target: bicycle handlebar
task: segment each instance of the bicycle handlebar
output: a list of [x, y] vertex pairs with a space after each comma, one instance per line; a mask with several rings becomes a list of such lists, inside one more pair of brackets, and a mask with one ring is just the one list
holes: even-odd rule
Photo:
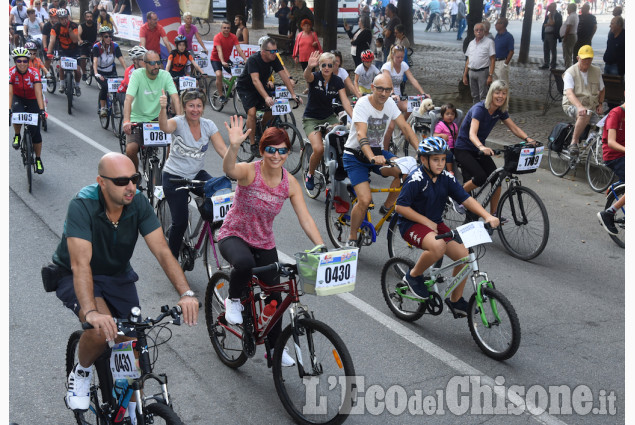
[[[133, 308], [129, 319], [113, 318], [116, 324], [120, 334], [124, 334], [141, 329], [146, 329], [152, 327], [160, 322], [168, 316], [169, 316], [173, 319], [169, 323], [179, 326], [181, 325], [181, 317], [182, 312], [181, 307], [177, 305], [171, 308], [169, 308], [167, 304], [161, 307], [162, 313], [154, 319], [149, 317], [142, 321], [141, 320], [141, 312], [139, 308]], [[87, 322], [82, 322], [82, 328], [83, 330], [93, 329], [93, 326]], [[138, 309], [138, 313], [134, 310]], [[199, 302], [199, 307], [202, 305]]]
[[278, 273], [287, 277], [291, 277], [297, 275], [297, 265], [289, 263], [284, 263], [276, 262], [265, 266], [255, 267], [252, 270], [252, 274], [256, 275], [264, 272], [275, 271]]

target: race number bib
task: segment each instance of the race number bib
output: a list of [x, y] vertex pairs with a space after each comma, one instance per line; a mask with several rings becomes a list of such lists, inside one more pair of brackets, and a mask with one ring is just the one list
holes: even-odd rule
[[141, 376], [140, 369], [139, 371], [138, 363], [135, 358], [133, 348], [133, 341], [128, 341], [114, 345], [112, 348], [110, 360], [110, 368], [114, 380], [118, 379], [137, 378]]
[[171, 142], [171, 135], [167, 134], [160, 130], [158, 123], [143, 123], [143, 140], [145, 146], [168, 146]]
[[458, 227], [456, 229], [460, 236], [464, 246], [468, 248], [486, 243], [491, 243], [492, 240], [489, 234], [485, 228], [483, 222], [479, 221], [474, 221]]
[[275, 103], [272, 107], [272, 114], [275, 115], [285, 115], [291, 113], [291, 108], [288, 99], [277, 99]]
[[244, 67], [243, 65], [236, 65], [231, 68], [231, 75], [234, 76], [239, 76], [242, 74]]
[[206, 57], [197, 57], [196, 60], [197, 65], [202, 69], [208, 66], [209, 62], [209, 59]]
[[48, 84], [48, 79], [44, 77], [43, 77], [41, 81], [42, 85], [42, 90], [43, 92], [47, 90]]
[[17, 124], [38, 125], [38, 114], [33, 113], [18, 112], [20, 113], [12, 113], [12, 124]]
[[230, 193], [214, 196], [210, 198], [212, 200], [213, 208], [213, 221], [224, 221], [225, 218], [233, 203], [234, 193]]
[[291, 97], [287, 87], [283, 86], [276, 86], [275, 91], [275, 98], [278, 99], [290, 99]]
[[544, 146], [534, 148], [532, 147], [524, 148], [521, 150], [518, 162], [517, 171], [524, 171], [536, 169], [540, 166], [541, 161], [544, 150]]
[[60, 60], [60, 65], [62, 69], [67, 70], [73, 70], [77, 69], [77, 60], [73, 58], [67, 57], [62, 57]]
[[420, 107], [421, 103], [421, 96], [408, 96], [407, 111], [408, 112], [412, 112], [416, 109]]
[[180, 90], [184, 90], [194, 88], [196, 88], [196, 79], [192, 77], [184, 76], [183, 77], [179, 77], [179, 84]]
[[119, 86], [123, 80], [124, 79], [118, 78], [108, 78], [107, 80], [108, 92], [117, 92]]
[[22, 25], [17, 25], [16, 27], [16, 31], [19, 32], [23, 32], [24, 26]]
[[321, 291], [325, 295], [329, 293], [346, 292], [345, 288], [349, 288], [353, 291], [355, 282], [358, 254], [358, 247], [351, 249], [346, 249], [320, 254], [320, 257], [317, 270], [316, 283], [316, 293], [320, 294]]

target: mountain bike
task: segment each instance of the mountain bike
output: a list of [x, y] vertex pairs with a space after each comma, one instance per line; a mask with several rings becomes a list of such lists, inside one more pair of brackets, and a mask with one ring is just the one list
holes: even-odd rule
[[98, 104], [97, 111], [100, 123], [103, 129], [108, 129], [110, 124], [113, 132], [118, 137], [118, 128], [122, 120], [123, 112], [122, 106], [117, 99], [117, 92], [119, 85], [123, 78], [118, 76], [116, 77], [107, 78], [107, 82], [108, 90], [106, 98], [106, 108], [107, 112], [105, 116], [100, 115], [101, 104], [98, 98]]
[[70, 116], [72, 113], [72, 109], [73, 97], [75, 96], [79, 97], [80, 95], [76, 88], [78, 83], [75, 82], [74, 74], [78, 66], [77, 61], [78, 57], [59, 57], [60, 62], [61, 63], [57, 65], [63, 70], [65, 70], [64, 75], [65, 87], [64, 92], [67, 98], [67, 112]]
[[[228, 103], [230, 99], [233, 99], [234, 110], [236, 114], [246, 116], [246, 113], [238, 95], [236, 91], [236, 80], [241, 74], [244, 68], [244, 64], [240, 62], [232, 63], [231, 61], [227, 61], [230, 66], [224, 69], [222, 73], [222, 83], [223, 91], [225, 94], [225, 100], [221, 102], [221, 95], [216, 88], [216, 76], [210, 76], [207, 88], [208, 101], [209, 101], [211, 107], [216, 111], [222, 111], [226, 103]], [[227, 72], [230, 77], [226, 79], [225, 72]]]
[[[52, 94], [55, 92], [58, 78], [59, 76], [59, 64], [54, 63], [59, 60], [59, 57], [57, 53], [58, 52], [54, 52], [49, 69], [49, 73], [46, 75], [46, 79], [47, 91]], [[57, 75], [55, 74], [57, 69]]]
[[20, 149], [23, 165], [25, 166], [27, 177], [28, 192], [32, 193], [32, 175], [36, 173], [36, 165], [31, 132], [29, 131], [28, 127], [35, 126], [39, 126], [40, 120], [39, 114], [22, 112], [13, 112], [11, 119], [12, 124], [22, 124], [20, 144]]
[[[292, 174], [296, 174], [300, 169], [302, 165], [302, 155], [304, 151], [305, 143], [300, 131], [290, 122], [285, 121], [288, 114], [292, 113], [289, 111], [280, 115], [276, 115], [276, 110], [277, 104], [274, 104], [272, 108], [267, 108], [256, 111], [255, 141], [255, 145], [258, 146], [263, 133], [268, 127], [276, 127], [282, 129], [287, 132], [291, 146], [288, 156], [284, 164], [284, 168]], [[242, 143], [238, 151], [237, 158], [239, 162], [250, 162], [255, 158], [251, 150], [250, 139], [246, 138]], [[269, 121], [263, 124], [264, 116], [265, 112], [271, 110], [274, 115]], [[243, 131], [247, 131], [246, 119], [243, 126]], [[299, 106], [299, 102], [295, 101], [294, 110]]]
[[600, 121], [600, 117], [595, 112], [588, 110], [592, 116], [591, 121], [581, 136], [579, 142], [580, 155], [571, 155], [569, 152], [569, 146], [565, 146], [559, 153], [550, 147], [548, 159], [551, 172], [556, 176], [561, 177], [565, 176], [570, 170], [575, 170], [578, 164], [585, 158], [585, 170], [588, 183], [593, 190], [600, 193], [605, 191], [616, 178], [612, 170], [604, 164], [602, 153], [603, 153], [602, 140], [602, 129], [604, 124], [604, 120]]
[[[304, 424], [340, 424], [345, 421], [356, 399], [355, 380], [355, 371], [351, 357], [343, 341], [335, 331], [323, 322], [316, 320], [306, 305], [300, 303], [300, 296], [310, 291], [308, 282], [298, 275], [298, 265], [275, 263], [253, 269], [254, 276], [248, 286], [246, 297], [241, 301], [244, 306], [242, 325], [231, 325], [226, 321], [224, 304], [229, 292], [229, 271], [218, 271], [210, 278], [205, 297], [205, 312], [207, 328], [212, 345], [222, 363], [231, 368], [238, 368], [255, 355], [257, 345], [265, 345], [267, 367], [272, 368], [276, 391], [286, 410], [296, 422]], [[261, 320], [266, 297], [274, 293], [287, 294], [269, 321], [265, 322]], [[269, 333], [288, 309], [291, 323], [281, 332], [273, 348], [268, 338]], [[266, 286], [256, 277], [259, 273], [275, 271], [286, 280], [275, 286]], [[286, 351], [296, 361], [293, 367], [282, 367], [282, 354]], [[315, 290], [315, 274], [313, 274], [313, 289]]]
[[[441, 260], [425, 272], [424, 281], [430, 293], [429, 299], [422, 299], [412, 294], [405, 280], [405, 275], [416, 263], [410, 259], [395, 257], [387, 261], [382, 270], [381, 277], [382, 294], [390, 310], [400, 319], [410, 322], [417, 320], [427, 313], [433, 316], [441, 315], [443, 308], [443, 299], [447, 302], [451, 293], [469, 273], [474, 292], [470, 298], [467, 317], [469, 329], [475, 342], [486, 355], [496, 360], [505, 360], [511, 358], [517, 351], [521, 338], [520, 323], [514, 308], [511, 303], [495, 286], [486, 273], [480, 270], [478, 260], [484, 256], [484, 248], [477, 247], [476, 252], [471, 244], [468, 248], [469, 255], [441, 268]], [[436, 240], [450, 237], [462, 244], [460, 228], [435, 237]], [[445, 277], [454, 267], [461, 264], [465, 264], [455, 277]], [[474, 227], [470, 231], [482, 231], [487, 233], [482, 225], [477, 229], [479, 223], [470, 223], [462, 227]]]
[[140, 147], [139, 152], [139, 158], [142, 169], [141, 175], [145, 183], [145, 187], [140, 187], [139, 190], [144, 190], [149, 201], [154, 207], [154, 187], [161, 184], [161, 177], [163, 166], [167, 158], [167, 148], [169, 147], [171, 138], [159, 129], [158, 122], [152, 122], [150, 123], [132, 123], [131, 132], [143, 132], [143, 143]]
[[[310, 198], [316, 199], [322, 191], [331, 185], [331, 175], [336, 180], [341, 181], [346, 178], [346, 173], [343, 168], [342, 157], [344, 145], [348, 137], [349, 131], [348, 127], [344, 125], [331, 125], [328, 122], [314, 127], [321, 133], [324, 145], [324, 153], [314, 173], [314, 189], [310, 190], [305, 187], [306, 192]], [[312, 145], [307, 141], [305, 141], [304, 150], [302, 154], [302, 162], [303, 176], [305, 180], [309, 169], [309, 160], [312, 153]]]
[[[536, 142], [536, 150], [530, 145], [523, 143], [505, 147], [505, 164], [491, 173], [483, 184], [472, 192], [472, 197], [478, 201], [484, 208], [489, 204], [495, 191], [506, 182], [507, 188], [501, 195], [496, 214], [499, 218], [505, 218], [509, 222], [503, 223], [496, 229], [504, 247], [514, 257], [528, 261], [540, 255], [546, 246], [549, 236], [549, 220], [546, 208], [543, 202], [536, 192], [524, 186], [516, 174], [535, 172], [539, 166], [542, 155], [542, 146], [541, 142]], [[478, 221], [479, 217], [470, 211], [460, 212], [452, 201], [448, 198], [443, 216], [443, 220], [450, 228], [454, 228], [461, 224], [473, 221]], [[502, 151], [494, 150], [495, 155], [499, 155]], [[464, 181], [469, 181], [464, 175]], [[485, 192], [490, 185], [489, 192]]]
[[[621, 248], [625, 248], [625, 208], [624, 206], [615, 212], [614, 224], [618, 231], [618, 235], [609, 235], [614, 242]], [[625, 194], [625, 183], [620, 181], [614, 183], [608, 188], [605, 206], [606, 210]]]
[[[161, 423], [172, 425], [184, 424], [173, 409], [167, 386], [168, 381], [166, 373], [157, 374], [153, 372], [153, 367], [158, 357], [158, 346], [168, 341], [172, 335], [167, 325], [171, 324], [179, 326], [181, 322], [181, 309], [178, 305], [170, 308], [166, 305], [161, 308], [161, 314], [156, 318], [142, 319], [140, 307], [132, 307], [129, 319], [115, 319], [120, 335], [136, 333], [137, 340], [115, 344], [112, 348], [108, 348], [95, 362], [91, 373], [90, 406], [86, 411], [73, 410], [77, 425], [88, 425], [129, 424], [131, 420], [123, 417], [126, 412], [130, 399], [134, 395], [137, 402], [136, 408], [137, 424], [142, 425]], [[66, 372], [68, 376], [78, 362], [78, 344], [84, 330], [79, 330], [72, 333], [68, 341], [66, 351]], [[159, 332], [167, 328], [167, 339], [158, 342]], [[146, 395], [147, 389], [152, 390], [155, 383], [159, 386], [159, 392]], [[93, 329], [88, 322], [82, 324], [82, 329]], [[159, 328], [154, 337], [148, 334], [155, 328]], [[139, 355], [138, 366], [136, 364], [134, 351]], [[149, 349], [155, 349], [154, 356], [150, 356]], [[148, 348], [148, 339], [154, 344]], [[160, 324], [167, 317], [167, 322]]]
[[[228, 190], [216, 192], [209, 200], [212, 205], [212, 213], [208, 210], [205, 197], [195, 196], [189, 200], [190, 216], [179, 254], [179, 261], [184, 272], [193, 270], [196, 259], [202, 256], [208, 279], [210, 279], [215, 271], [229, 268], [227, 261], [221, 256], [217, 246], [219, 241], [218, 234], [224, 219], [232, 204], [234, 194]], [[164, 235], [168, 240], [172, 222], [170, 208], [161, 190], [157, 195], [157, 215], [161, 224]], [[190, 190], [203, 187], [207, 181], [184, 179], [171, 179], [172, 182], [186, 185], [175, 190]], [[196, 222], [193, 216], [193, 212], [196, 208], [199, 212], [199, 216]]]

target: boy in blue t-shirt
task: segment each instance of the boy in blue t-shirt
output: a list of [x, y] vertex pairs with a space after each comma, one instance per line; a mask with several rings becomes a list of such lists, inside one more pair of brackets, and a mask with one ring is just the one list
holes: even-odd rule
[[[439, 137], [429, 137], [420, 142], [418, 150], [421, 166], [407, 178], [396, 202], [396, 211], [399, 215], [398, 225], [402, 237], [413, 246], [420, 247], [423, 251], [414, 267], [405, 275], [404, 280], [408, 285], [414, 296], [425, 299], [429, 297], [429, 291], [423, 280], [423, 273], [446, 254], [453, 260], [457, 260], [468, 255], [468, 251], [463, 245], [449, 238], [437, 241], [434, 236], [451, 231], [442, 221], [442, 216], [448, 196], [482, 218], [494, 228], [499, 225], [499, 219], [489, 213], [473, 198], [469, 195], [450, 173], [445, 171], [446, 155], [448, 148], [447, 142]], [[468, 303], [462, 296], [467, 276], [445, 301], [455, 317], [467, 317]], [[453, 277], [463, 268], [462, 264], [455, 267], [453, 271]]]

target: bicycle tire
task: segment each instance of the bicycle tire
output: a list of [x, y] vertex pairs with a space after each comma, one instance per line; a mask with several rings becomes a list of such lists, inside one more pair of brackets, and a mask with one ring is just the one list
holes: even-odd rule
[[199, 18], [197, 22], [198, 23], [197, 28], [201, 36], [204, 36], [210, 33], [211, 27], [210, 23], [206, 20], [202, 19]]
[[558, 177], [562, 177], [566, 175], [570, 170], [570, 156], [567, 149], [560, 152], [556, 152], [550, 148], [549, 152], [548, 159], [550, 169], [553, 174]]
[[90, 64], [88, 74], [87, 72], [87, 77], [85, 81], [86, 85], [89, 86], [92, 84], [94, 73], [92, 66], [92, 58], [90, 58]]
[[122, 154], [126, 154], [126, 135], [124, 131], [123, 130], [123, 118], [119, 123], [119, 138], [118, 136], [120, 150]]
[[413, 12], [413, 24], [415, 24], [419, 21], [418, 14], [417, 12]]
[[401, 235], [397, 224], [398, 220], [398, 214], [394, 213], [390, 221], [387, 234], [389, 258], [399, 257], [406, 258], [416, 263], [422, 251], [419, 247], [414, 246], [405, 241]]
[[210, 232], [211, 230], [214, 245], [213, 246], [209, 239], [209, 235], [205, 235], [203, 261], [207, 274], [209, 280], [216, 271], [225, 270], [229, 270], [231, 266], [220, 253], [218, 246], [219, 241], [218, 236], [222, 222], [216, 222], [214, 223], [210, 223]]
[[[620, 208], [615, 212], [615, 216], [614, 221], [615, 225], [618, 230], [618, 235], [613, 235], [609, 234], [612, 240], [621, 248], [625, 248], [625, 216], [624, 211]], [[608, 195], [606, 200], [605, 209], [607, 209], [613, 205], [620, 197], [624, 195], [625, 191], [625, 186], [626, 185], [622, 184], [613, 189], [617, 195], [617, 199], [612, 190]]]
[[149, 170], [148, 174], [148, 178], [146, 190], [146, 195], [151, 205], [154, 207], [154, 190], [157, 180], [160, 179], [160, 175], [159, 164], [155, 163], [150, 158], [148, 161]]
[[309, 160], [312, 153], [312, 145], [308, 142], [305, 143], [302, 156], [303, 182], [300, 183], [303, 184], [306, 194], [312, 199], [316, 199], [324, 188], [325, 188], [326, 184], [323, 172], [327, 172], [321, 160], [319, 164], [315, 171], [314, 176], [314, 188], [310, 191], [306, 186], [306, 180], [309, 169]]
[[302, 155], [304, 148], [304, 140], [299, 130], [290, 122], [278, 121], [275, 126], [287, 132], [291, 144], [291, 148], [283, 165], [288, 172], [292, 174], [296, 174], [302, 166]]
[[[248, 136], [241, 144], [238, 150], [237, 155], [237, 160], [240, 162], [245, 162], [249, 163], [255, 158], [251, 151], [250, 139]], [[243, 133], [247, 131], [247, 123], [245, 118], [243, 125]], [[258, 127], [258, 123], [256, 123], [256, 127]]]
[[415, 263], [411, 259], [400, 257], [393, 257], [384, 264], [381, 274], [381, 287], [383, 296], [385, 301], [392, 313], [400, 319], [409, 322], [415, 321], [422, 317], [426, 310], [426, 304], [422, 302], [402, 297], [397, 291], [397, 288], [405, 294], [411, 292], [407, 284], [403, 280], [404, 274], [414, 267]]
[[[295, 327], [288, 325], [277, 340], [273, 354], [273, 377], [276, 390], [285, 409], [296, 422], [304, 424], [341, 424], [346, 420], [354, 404], [356, 393], [353, 389], [355, 385], [355, 371], [352, 359], [346, 346], [338, 334], [326, 324], [315, 319], [298, 318]], [[326, 408], [326, 413], [311, 411], [311, 402], [307, 397], [306, 377], [299, 377], [298, 364], [303, 364], [306, 373], [312, 380], [318, 380], [314, 387], [316, 392], [316, 409]], [[288, 354], [295, 360], [297, 365], [292, 367], [283, 367], [281, 361], [285, 346], [288, 350]], [[340, 385], [341, 392], [333, 390], [333, 382]], [[301, 355], [296, 354], [296, 349], [300, 351]]]
[[73, 72], [67, 71], [65, 74], [65, 80], [66, 86], [65, 90], [67, 98], [67, 112], [69, 115], [72, 114], [72, 104], [74, 92], [73, 83], [74, 85], [74, 76]]
[[[325, 205], [325, 219], [328, 236], [335, 248], [342, 248], [347, 244], [350, 233], [350, 210], [346, 213], [338, 214], [335, 209], [332, 198], [329, 198]], [[344, 217], [348, 217], [348, 220]]]
[[50, 78], [48, 78], [47, 83], [47, 91], [50, 93], [54, 93], [56, 88], [57, 83], [57, 79], [55, 73], [55, 69], [51, 63], [50, 70]]
[[[90, 405], [86, 411], [73, 411], [77, 424], [80, 425], [92, 424], [97, 425], [107, 425], [107, 420], [100, 413], [98, 408], [101, 404], [99, 387], [98, 374], [93, 365], [91, 373]], [[66, 350], [65, 368], [67, 378], [78, 361], [77, 351], [80, 338], [83, 333], [83, 330], [77, 330], [71, 334], [68, 340]]]
[[[218, 112], [222, 111], [225, 105], [220, 99], [220, 95], [216, 87], [216, 78], [210, 78], [210, 82], [208, 84], [208, 100], [212, 109]], [[224, 92], [227, 93], [227, 86], [223, 81], [222, 86]]]
[[532, 190], [523, 186], [513, 186], [502, 195], [498, 206], [497, 217], [506, 217], [509, 222], [498, 227], [500, 238], [506, 250], [513, 256], [522, 260], [528, 261], [540, 255], [548, 242], [550, 225], [546, 207], [538, 195]]
[[453, 204], [452, 200], [448, 197], [446, 200], [442, 217], [443, 222], [451, 229], [454, 229], [459, 226], [466, 223], [467, 219], [468, 221], [466, 214], [462, 214], [456, 211]]
[[113, 133], [117, 138], [120, 135], [123, 118], [123, 108], [116, 93], [113, 97], [112, 106], [112, 112], [111, 116], [112, 122], [112, 129]]
[[[518, 350], [521, 338], [521, 330], [518, 317], [511, 303], [506, 297], [496, 290], [488, 287], [482, 287], [483, 305], [488, 325], [483, 323], [477, 302], [475, 293], [471, 296], [468, 307], [468, 326], [474, 340], [481, 350], [489, 357], [499, 361], [511, 358]], [[499, 315], [500, 322], [495, 318], [494, 311]], [[509, 327], [506, 333], [503, 326]]]
[[[228, 296], [230, 278], [228, 272], [224, 271], [219, 271], [214, 274], [208, 283], [205, 296], [205, 317], [210, 340], [215, 351], [222, 363], [231, 368], [237, 368], [243, 365], [248, 359], [247, 355], [243, 352], [242, 343], [242, 339], [231, 333], [218, 324], [219, 318], [224, 319], [224, 301]], [[234, 326], [235, 330], [241, 331], [242, 327]]]
[[593, 191], [600, 193], [606, 191], [616, 177], [612, 169], [611, 169], [604, 164], [603, 157], [603, 153], [602, 140], [599, 134], [589, 147], [586, 158], [585, 169], [588, 183]]
[[[184, 425], [183, 422], [172, 408], [172, 407], [160, 402], [156, 402], [144, 406], [144, 414], [142, 417], [137, 411], [137, 424], [140, 425], [153, 424], [180, 425]], [[157, 418], [163, 419], [163, 421], [158, 421]]]
[[156, 208], [157, 212], [157, 216], [161, 225], [162, 231], [166, 239], [169, 239], [169, 233], [172, 223], [171, 212], [169, 208], [169, 205], [165, 197], [157, 202]]
[[293, 113], [292, 112], [288, 114], [286, 114], [281, 116], [281, 119], [285, 122], [292, 122], [290, 123], [297, 127], [297, 125], [295, 117]]
[[23, 139], [22, 144], [24, 147], [24, 163], [26, 170], [27, 178], [28, 192], [31, 193], [32, 191], [32, 180], [35, 164], [34, 154], [33, 150], [33, 146], [31, 136], [29, 129], [25, 126]]
[[[111, 119], [112, 115], [112, 110], [111, 108], [107, 108], [107, 113], [105, 117], [101, 116], [99, 112], [99, 108], [98, 107], [98, 112], [100, 124], [103, 129], [107, 130], [110, 124]], [[100, 108], [100, 104], [98, 100], [98, 104]]]
[[236, 87], [236, 83], [235, 81], [232, 90], [233, 104], [236, 115], [243, 116], [245, 119], [247, 116], [247, 112], [244, 107], [241, 100], [237, 90]]

